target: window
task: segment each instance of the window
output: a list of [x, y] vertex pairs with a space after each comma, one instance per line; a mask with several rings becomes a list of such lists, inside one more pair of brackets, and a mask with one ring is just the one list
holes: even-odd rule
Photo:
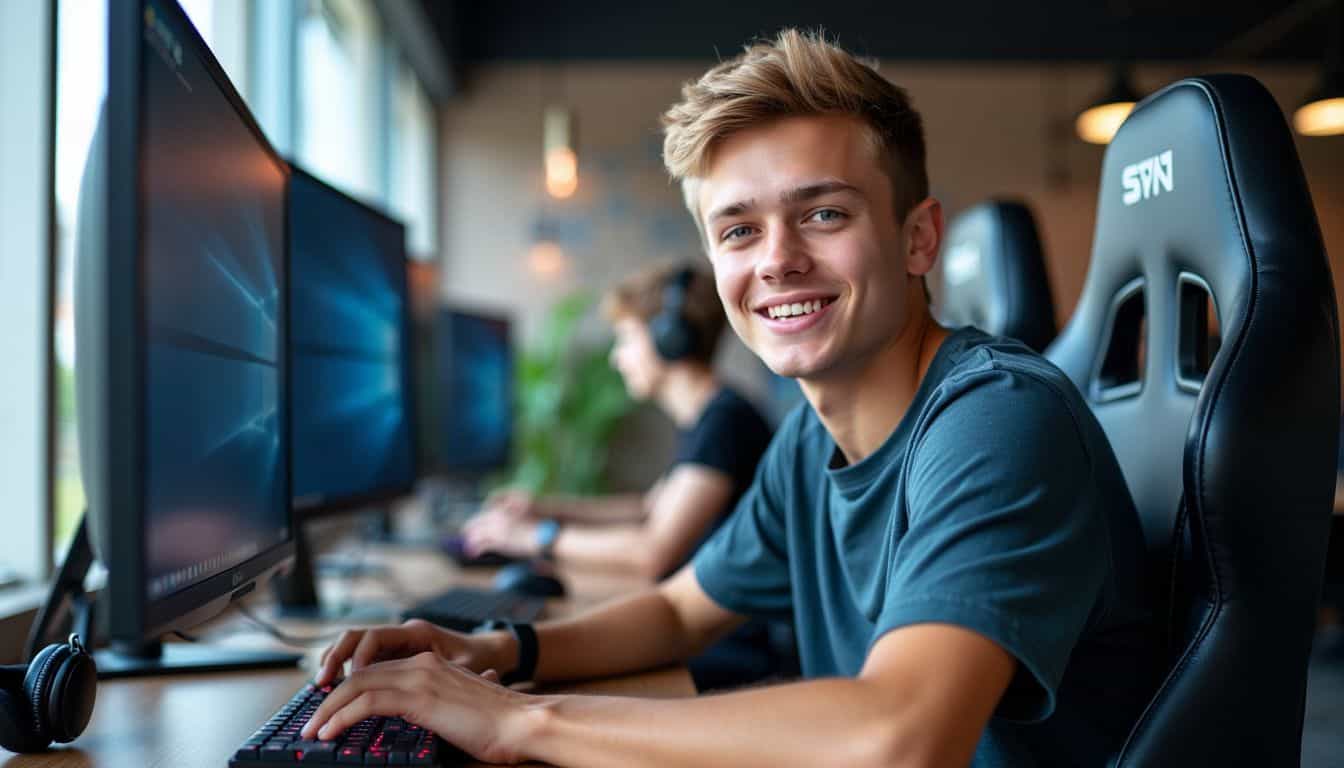
[[178, 0], [234, 85], [247, 101], [250, 97], [247, 87], [248, 82], [248, 3], [241, 0]]
[[408, 251], [413, 258], [432, 259], [437, 251], [436, 185], [437, 179], [435, 154], [437, 127], [434, 110], [429, 97], [414, 71], [403, 59], [398, 64], [392, 103], [389, 150], [390, 157], [389, 206], [395, 215], [408, 223]]
[[106, 48], [107, 26], [106, 3], [101, 0], [61, 0], [57, 3], [56, 114], [54, 137], [56, 142], [54, 183], [56, 256], [52, 338], [53, 348], [52, 394], [55, 400], [52, 507], [54, 512], [52, 544], [54, 557], [61, 558], [86, 504], [80, 473], [74, 378], [75, 352], [74, 329], [74, 288], [75, 240], [81, 179], [106, 91]]
[[47, 436], [47, 319], [49, 312], [49, 236], [50, 154], [49, 99], [52, 8], [50, 0], [22, 3], [0, 3], [0, 98], [6, 107], [0, 125], [0, 232], [4, 232], [4, 247], [0, 251], [0, 359], [4, 359], [4, 376], [0, 378], [0, 499], [0, 522], [6, 534], [0, 538], [0, 584], [43, 576], [49, 564], [45, 556], [47, 492], [46, 472]]
[[379, 150], [379, 119], [384, 113], [378, 91], [382, 50], [379, 21], [370, 4], [354, 0], [309, 0], [297, 22], [296, 152], [299, 160], [308, 170], [332, 184], [367, 200], [382, 199], [383, 182]]

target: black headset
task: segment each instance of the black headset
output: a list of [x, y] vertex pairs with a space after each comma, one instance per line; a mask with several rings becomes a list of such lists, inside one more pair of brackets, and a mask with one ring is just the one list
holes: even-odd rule
[[67, 743], [79, 736], [89, 721], [95, 701], [97, 672], [93, 658], [84, 647], [78, 634], [72, 634], [67, 642], [47, 645], [27, 664], [0, 666], [0, 747], [13, 752], [34, 752], [47, 749], [52, 743]]
[[664, 287], [661, 310], [650, 319], [648, 324], [655, 349], [661, 358], [670, 362], [680, 360], [688, 356], [697, 349], [698, 337], [696, 330], [687, 320], [684, 312], [691, 284], [695, 276], [695, 269], [685, 266], [676, 272]]

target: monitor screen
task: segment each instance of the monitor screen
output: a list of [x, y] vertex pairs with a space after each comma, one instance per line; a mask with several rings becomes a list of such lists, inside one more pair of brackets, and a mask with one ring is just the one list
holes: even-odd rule
[[193, 44], [198, 39], [171, 5], [147, 4], [143, 15], [141, 101], [142, 297], [144, 376], [143, 380], [145, 573], [147, 596], [156, 600], [235, 567], [289, 538], [288, 468], [283, 453], [283, 345], [285, 282], [285, 170], [206, 64], [209, 53]]
[[512, 409], [513, 359], [508, 319], [446, 309], [440, 312], [435, 332], [436, 348], [435, 357], [439, 396], [437, 406], [439, 465], [444, 471], [466, 473], [484, 472], [505, 467], [510, 459], [513, 425]]
[[291, 267], [291, 331], [293, 490], [295, 510], [310, 512], [348, 506], [409, 491], [415, 480], [411, 355], [404, 226], [297, 169], [293, 173], [290, 196]]

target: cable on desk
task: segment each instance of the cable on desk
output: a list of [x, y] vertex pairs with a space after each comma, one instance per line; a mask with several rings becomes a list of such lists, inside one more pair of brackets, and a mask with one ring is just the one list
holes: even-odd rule
[[274, 625], [258, 616], [242, 602], [236, 602], [232, 604], [244, 618], [267, 634], [285, 644], [298, 647], [312, 647], [328, 643], [342, 635], [343, 630], [312, 635], [294, 635], [285, 632]]

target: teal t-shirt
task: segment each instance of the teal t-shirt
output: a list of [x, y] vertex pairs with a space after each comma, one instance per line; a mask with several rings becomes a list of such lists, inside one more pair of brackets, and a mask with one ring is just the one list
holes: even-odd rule
[[760, 465], [754, 482], [726, 523], [698, 552], [693, 563], [701, 587], [718, 603], [737, 614], [794, 618], [804, 676], [857, 676], [872, 645], [887, 632], [911, 624], [935, 622], [956, 624], [990, 638], [1017, 659], [1017, 671], [978, 745], [974, 765], [1101, 765], [1117, 751], [1153, 688], [1157, 645], [1142, 583], [1143, 544], [1136, 512], [1106, 435], [1070, 381], [1053, 365], [1021, 344], [965, 327], [949, 336], [939, 348], [907, 413], [879, 450], [850, 466], [806, 402], [785, 419]]

